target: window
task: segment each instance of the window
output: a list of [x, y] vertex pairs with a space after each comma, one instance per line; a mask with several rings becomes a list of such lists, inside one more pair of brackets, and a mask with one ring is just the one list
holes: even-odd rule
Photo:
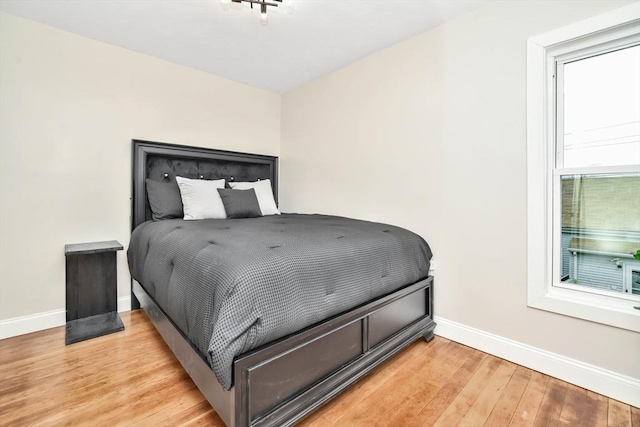
[[640, 305], [640, 283], [636, 283], [640, 262], [633, 257], [640, 248], [640, 78], [640, 9], [633, 5], [530, 39], [528, 45], [527, 119], [528, 123], [528, 304], [533, 307], [633, 330], [640, 330], [640, 311], [633, 308]]

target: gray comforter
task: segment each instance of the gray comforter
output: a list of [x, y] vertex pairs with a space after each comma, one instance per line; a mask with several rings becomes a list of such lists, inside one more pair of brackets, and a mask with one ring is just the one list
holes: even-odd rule
[[226, 390], [232, 386], [232, 362], [235, 356], [395, 290], [427, 276], [432, 253], [427, 243], [417, 235], [399, 227], [332, 216], [285, 214], [258, 218], [196, 221], [170, 220], [143, 223], [133, 231], [128, 252], [129, 267], [133, 278], [139, 282], [208, 360], [221, 384]]

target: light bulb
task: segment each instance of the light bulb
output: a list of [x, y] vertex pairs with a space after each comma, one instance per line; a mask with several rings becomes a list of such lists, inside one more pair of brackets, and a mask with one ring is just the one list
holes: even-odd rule
[[268, 24], [267, 5], [265, 3], [261, 3], [261, 7], [260, 20], [263, 26]]

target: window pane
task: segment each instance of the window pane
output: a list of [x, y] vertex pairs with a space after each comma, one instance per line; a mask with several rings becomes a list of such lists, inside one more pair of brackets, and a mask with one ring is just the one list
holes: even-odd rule
[[557, 166], [566, 168], [577, 167], [640, 164], [640, 46], [635, 46], [565, 64], [563, 85], [564, 91], [564, 164]]
[[562, 218], [561, 253], [561, 281], [604, 290], [632, 293], [637, 274], [633, 275], [640, 267], [640, 261], [634, 259], [633, 254], [640, 249], [640, 175], [632, 174], [621, 174], [617, 175], [578, 175], [564, 176], [561, 181]]

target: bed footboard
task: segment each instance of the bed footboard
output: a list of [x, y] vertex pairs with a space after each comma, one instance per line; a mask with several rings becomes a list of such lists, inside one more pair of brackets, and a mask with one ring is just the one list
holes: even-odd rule
[[139, 283], [133, 282], [133, 291], [151, 320], [194, 382], [228, 427], [263, 426], [285, 426], [294, 424], [410, 344], [421, 337], [428, 341], [432, 339], [435, 326], [433, 319], [433, 276], [421, 281], [258, 349], [239, 356], [234, 363], [234, 387], [228, 391], [223, 390], [210, 368]]
[[261, 349], [239, 357], [234, 364], [236, 403], [235, 417], [239, 426], [280, 426], [293, 424], [361, 378], [376, 367], [414, 341], [422, 337], [428, 340], [432, 339], [435, 326], [432, 316], [432, 291], [433, 277], [429, 278], [329, 320]]

